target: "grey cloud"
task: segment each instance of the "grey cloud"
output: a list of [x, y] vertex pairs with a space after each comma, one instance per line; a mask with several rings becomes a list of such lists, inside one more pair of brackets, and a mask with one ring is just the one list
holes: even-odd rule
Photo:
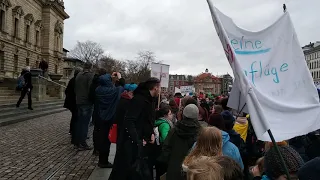
[[[65, 22], [65, 48], [72, 49], [78, 39], [79, 41], [92, 40], [101, 43], [104, 49], [114, 57], [123, 60], [135, 58], [138, 51], [143, 50], [150, 50], [156, 53], [157, 58], [163, 62], [171, 65], [170, 70], [173, 73], [184, 74], [197, 74], [202, 73], [206, 67], [214, 74], [219, 73], [232, 72], [227, 61], [211, 20], [210, 13], [205, 0], [201, 1], [197, 0], [164, 0], [160, 1], [146, 0], [141, 0], [137, 1], [127, 0], [116, 1], [112, 0], [79, 0], [75, 1], [65, 1], [66, 10], [70, 14], [71, 18]], [[268, 26], [278, 19], [282, 13], [282, 2], [275, 0], [262, 1], [252, 0], [238, 1], [240, 0], [213, 0], [212, 2], [224, 13], [233, 18], [236, 23], [242, 28], [254, 31], [258, 31]], [[316, 0], [308, 0], [308, 3], [301, 0], [292, 0], [287, 2], [287, 6], [290, 13], [300, 41], [302, 45], [312, 41], [320, 40], [320, 34], [317, 33], [320, 26], [317, 16], [317, 9], [320, 5], [320, 1]]]

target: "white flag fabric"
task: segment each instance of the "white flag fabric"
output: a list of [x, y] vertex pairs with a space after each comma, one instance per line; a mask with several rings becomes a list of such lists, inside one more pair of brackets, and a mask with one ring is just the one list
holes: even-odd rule
[[319, 98], [311, 76], [305, 61], [303, 53], [299, 43], [292, 23], [288, 12], [284, 13], [276, 22], [264, 30], [257, 32], [251, 32], [240, 28], [235, 24], [231, 18], [221, 13], [218, 9], [211, 5], [210, 0], [207, 0], [209, 5], [215, 27], [235, 76], [235, 85], [241, 93], [240, 99], [244, 99], [252, 121], [252, 124], [259, 139], [265, 141], [270, 141], [267, 130], [271, 130], [277, 142], [285, 140], [320, 129], [320, 109]]
[[169, 70], [170, 66], [165, 64], [156, 63], [152, 63], [151, 66], [151, 75], [152, 77], [156, 77], [161, 80], [161, 87], [163, 87], [168, 88], [169, 84]]

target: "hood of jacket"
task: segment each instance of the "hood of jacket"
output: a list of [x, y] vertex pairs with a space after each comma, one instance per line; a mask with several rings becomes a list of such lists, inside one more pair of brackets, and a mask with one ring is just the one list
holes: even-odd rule
[[140, 95], [147, 98], [150, 102], [153, 101], [154, 98], [151, 96], [150, 92], [146, 86], [144, 82], [140, 83], [136, 89], [135, 88], [134, 93], [135, 97], [136, 95]]
[[198, 121], [199, 120], [188, 119], [185, 119], [178, 121], [175, 127], [175, 131], [179, 137], [185, 138], [196, 137], [198, 133], [201, 126]]
[[163, 123], [169, 123], [164, 119], [160, 118], [155, 121], [155, 126], [158, 126]]
[[228, 142], [230, 141], [230, 137], [228, 133], [224, 131], [220, 131], [222, 132], [222, 137], [223, 145], [224, 145]]
[[108, 74], [106, 74], [99, 77], [99, 82], [101, 86], [105, 86], [111, 87], [115, 86], [113, 85], [111, 76]]

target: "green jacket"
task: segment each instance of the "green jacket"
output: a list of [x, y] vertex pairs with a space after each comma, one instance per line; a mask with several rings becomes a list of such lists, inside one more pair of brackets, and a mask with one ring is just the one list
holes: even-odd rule
[[160, 136], [159, 134], [160, 138], [160, 143], [163, 143], [165, 140], [167, 136], [169, 131], [170, 131], [170, 127], [169, 123], [165, 120], [160, 118], [161, 119], [156, 120], [155, 123], [155, 127], [158, 127], [158, 129]]

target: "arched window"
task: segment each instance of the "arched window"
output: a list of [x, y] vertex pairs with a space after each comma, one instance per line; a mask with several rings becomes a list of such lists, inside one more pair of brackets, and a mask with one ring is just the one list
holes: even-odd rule
[[20, 25], [21, 17], [24, 16], [24, 12], [21, 6], [16, 6], [16, 7], [12, 9], [13, 21], [13, 30], [12, 34], [16, 39], [20, 40]]
[[25, 41], [26, 43], [30, 43], [30, 36], [31, 30], [31, 26], [34, 21], [34, 18], [32, 14], [27, 14], [24, 19], [25, 21], [24, 20], [25, 24]]

